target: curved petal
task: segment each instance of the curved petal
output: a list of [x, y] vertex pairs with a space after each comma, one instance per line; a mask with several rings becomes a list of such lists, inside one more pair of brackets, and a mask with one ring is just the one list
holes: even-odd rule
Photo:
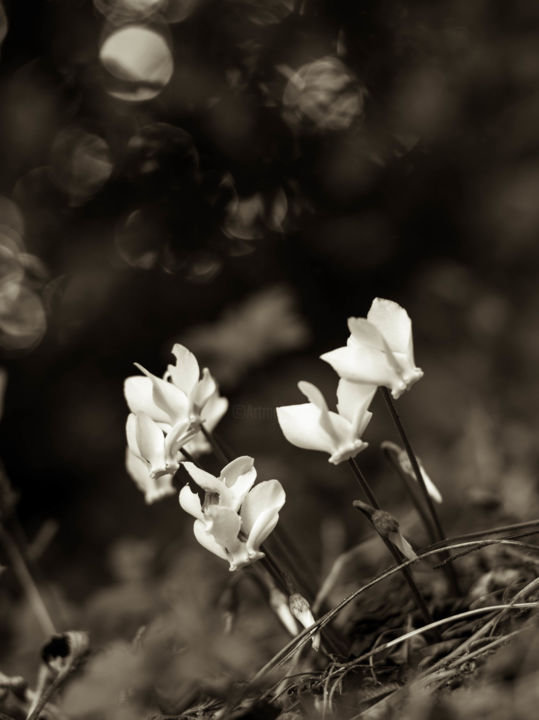
[[148, 464], [128, 448], [126, 452], [126, 469], [127, 471], [138, 487], [142, 492], [146, 492], [149, 479], [149, 469]]
[[192, 492], [187, 483], [186, 485], [181, 488], [179, 495], [179, 503], [183, 510], [197, 519], [203, 520], [202, 508], [199, 496], [196, 492]]
[[207, 367], [202, 370], [202, 377], [194, 386], [190, 394], [191, 402], [194, 412], [200, 413], [207, 402], [214, 394], [218, 395], [216, 382], [211, 375]]
[[221, 472], [220, 477], [226, 489], [221, 494], [219, 503], [237, 511], [244, 499], [256, 480], [257, 473], [254, 467], [254, 459], [248, 456], [244, 456], [234, 460], [225, 467]]
[[136, 415], [133, 413], [129, 413], [126, 423], [126, 433], [127, 443], [130, 450], [138, 456], [140, 457], [141, 453], [140, 449], [138, 445], [137, 436], [137, 426]]
[[124, 383], [124, 395], [131, 412], [137, 414], [144, 413], [148, 415], [157, 422], [170, 422], [170, 414], [156, 405], [153, 398], [153, 387], [150, 379], [142, 376], [131, 376], [126, 379]]
[[247, 547], [249, 552], [257, 552], [262, 544], [267, 539], [278, 523], [279, 517], [279, 512], [275, 510], [265, 510], [257, 517], [249, 534], [247, 540]]
[[350, 317], [347, 322], [351, 335], [349, 339], [349, 346], [353, 346], [357, 345], [363, 347], [367, 347], [381, 351], [385, 351], [385, 347], [384, 338], [380, 330], [370, 319]]
[[388, 354], [372, 347], [356, 345], [352, 346], [339, 348], [322, 355], [321, 359], [330, 364], [340, 377], [357, 383], [381, 386], [392, 388], [402, 383], [396, 368], [388, 358]]
[[310, 403], [316, 406], [321, 411], [327, 413], [329, 410], [325, 398], [319, 389], [313, 384], [306, 381], [298, 381], [298, 387], [302, 393], [306, 396]]
[[264, 481], [253, 487], [244, 500], [240, 513], [242, 522], [242, 530], [250, 537], [259, 517], [266, 512], [279, 514], [278, 513], [285, 503], [286, 499], [286, 494], [281, 484], [278, 480], [272, 480]]
[[126, 467], [128, 472], [139, 488], [144, 493], [146, 503], [150, 504], [168, 495], [174, 494], [175, 490], [172, 481], [173, 473], [164, 473], [157, 477], [150, 474], [148, 465], [144, 461], [129, 450], [127, 450], [126, 459]]
[[205, 523], [200, 520], [195, 520], [193, 528], [196, 540], [206, 549], [223, 559], [228, 561], [228, 556], [226, 550], [217, 542], [212, 534], [208, 530]]
[[210, 431], [214, 429], [227, 411], [229, 404], [229, 400], [216, 394], [211, 396], [204, 406], [201, 411], [201, 417], [204, 422], [205, 427]]
[[215, 493], [219, 494], [222, 492], [224, 485], [219, 479], [195, 465], [194, 463], [187, 461], [183, 462], [183, 466], [187, 471], [195, 483], [208, 493]]
[[166, 496], [175, 494], [176, 491], [173, 485], [173, 474], [167, 473], [155, 477], [150, 474], [149, 483], [145, 495], [146, 502], [149, 504], [161, 499]]
[[339, 414], [347, 419], [351, 424], [351, 429], [353, 437], [358, 437], [363, 433], [373, 415], [367, 410], [377, 389], [377, 385], [371, 385], [356, 383], [344, 379], [340, 379], [337, 389], [337, 407]]
[[238, 514], [234, 511], [228, 508], [215, 505], [211, 505], [204, 514], [207, 529], [215, 539], [217, 543], [230, 552], [234, 552], [239, 542], [238, 536], [241, 528], [241, 520]]
[[141, 457], [148, 461], [153, 469], [161, 468], [166, 465], [164, 455], [164, 434], [148, 415], [142, 414], [136, 415], [136, 437]]
[[[189, 407], [188, 399], [185, 393], [173, 384], [162, 379], [152, 374], [139, 364], [135, 362], [135, 366], [145, 374], [152, 384], [152, 398], [155, 405], [167, 416], [168, 420], [171, 424], [175, 424], [181, 417], [188, 415]], [[156, 417], [152, 417], [157, 421]]]
[[183, 391], [186, 396], [190, 396], [199, 380], [200, 372], [198, 362], [194, 354], [185, 347], [177, 343], [173, 347], [171, 352], [176, 357], [176, 365], [169, 364], [167, 368], [167, 372], [166, 376], [170, 378], [176, 387]]
[[335, 443], [339, 443], [339, 438], [330, 416], [334, 416], [334, 413], [330, 413], [325, 398], [319, 389], [311, 383], [305, 381], [301, 381], [297, 384], [300, 390], [319, 411], [319, 422], [322, 429]]
[[330, 453], [334, 451], [335, 444], [334, 439], [322, 428], [320, 420], [320, 410], [310, 403], [286, 406], [276, 408], [278, 421], [282, 431], [288, 441], [299, 448], [321, 451]]
[[393, 352], [397, 352], [405, 354], [413, 361], [413, 344], [412, 337], [411, 320], [406, 310], [397, 303], [387, 299], [375, 298], [367, 315], [367, 319], [379, 330], [389, 347]]
[[363, 416], [367, 410], [377, 390], [377, 386], [359, 383], [354, 383], [345, 379], [340, 379], [337, 388], [337, 407], [339, 414], [348, 419], [355, 426], [358, 415]]

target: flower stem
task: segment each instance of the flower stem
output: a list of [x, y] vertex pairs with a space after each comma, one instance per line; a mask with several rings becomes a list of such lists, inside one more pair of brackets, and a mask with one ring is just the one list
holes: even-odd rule
[[0, 522], [0, 540], [11, 563], [14, 572], [27, 597], [29, 603], [32, 609], [45, 637], [49, 638], [57, 633], [53, 622], [37, 586], [29, 570], [22, 553], [17, 544], [2, 524]]
[[211, 446], [215, 454], [221, 461], [225, 463], [229, 463], [231, 459], [229, 455], [225, 450], [220, 442], [216, 439], [215, 435], [211, 432], [205, 427], [204, 423], [201, 422], [200, 429], [206, 439]]
[[180, 447], [180, 451], [183, 456], [184, 456], [186, 460], [194, 464], [196, 464], [196, 462], [194, 458], [184, 447]]
[[[425, 620], [428, 624], [432, 623], [432, 618], [424, 600], [416, 584], [409, 567], [404, 566], [401, 571], [407, 582], [417, 605]], [[369, 502], [376, 510], [380, 510], [381, 508], [366, 478], [355, 460], [356, 459], [350, 458], [349, 463], [357, 480]], [[393, 545], [389, 539], [383, 536], [369, 518], [371, 524], [378, 534], [395, 560], [397, 565], [401, 563], [403, 558], [397, 548]], [[363, 513], [368, 517], [367, 513]]]
[[[392, 401], [391, 396], [387, 388], [382, 387], [382, 393], [387, 407], [400, 435], [413, 470], [424, 497], [435, 527], [439, 540], [444, 541], [446, 537], [432, 499], [429, 494], [415, 454], [396, 409]], [[462, 595], [455, 570], [447, 555], [447, 561], [446, 568], [447, 578], [454, 594], [458, 596]]]
[[396, 456], [400, 448], [393, 443], [387, 441], [382, 443], [381, 448], [386, 458], [401, 480], [424, 525], [431, 542], [434, 543], [438, 541], [438, 536], [426, 511], [416, 494], [416, 489], [413, 485], [413, 480], [403, 470]]

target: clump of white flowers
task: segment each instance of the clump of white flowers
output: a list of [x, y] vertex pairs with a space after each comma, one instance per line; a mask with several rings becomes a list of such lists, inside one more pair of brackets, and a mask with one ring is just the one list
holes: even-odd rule
[[143, 375], [128, 377], [123, 390], [131, 413], [127, 421], [126, 431], [128, 447], [126, 461], [127, 470], [143, 492], [148, 503], [175, 492], [171, 480], [185, 456], [181, 453], [182, 447], [192, 458], [212, 450], [202, 431], [200, 426], [211, 432], [228, 409], [228, 400], [220, 396], [216, 382], [206, 367], [201, 372], [196, 357], [186, 348], [176, 343], [171, 350], [175, 358], [175, 364], [169, 364], [161, 379], [136, 363]]
[[276, 526], [279, 518], [279, 512], [287, 498], [279, 480], [268, 480], [255, 485], [256, 475], [253, 458], [244, 456], [234, 460], [224, 467], [218, 478], [189, 462], [185, 462], [184, 467], [194, 481], [204, 492], [204, 500], [186, 484], [180, 491], [179, 499], [181, 507], [195, 518], [194, 533], [199, 543], [211, 552], [229, 562], [229, 570], [234, 571], [264, 557], [264, 553], [260, 548]]

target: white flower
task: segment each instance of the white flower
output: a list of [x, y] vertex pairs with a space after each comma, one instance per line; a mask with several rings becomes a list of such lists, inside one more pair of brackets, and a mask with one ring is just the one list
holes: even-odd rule
[[135, 482], [145, 495], [146, 502], [150, 504], [175, 491], [172, 482], [173, 477], [180, 463], [171, 459], [166, 448], [166, 441], [163, 432], [159, 427], [149, 416], [142, 413], [138, 415], [131, 413], [128, 417], [126, 425], [126, 432], [128, 445], [126, 459], [126, 466], [129, 473]]
[[337, 395], [338, 401], [337, 405], [338, 413], [330, 411], [320, 390], [310, 383], [301, 381], [297, 386], [310, 402], [303, 404], [277, 408], [277, 416], [282, 431], [288, 441], [300, 448], [322, 451], [330, 453], [329, 462], [338, 464], [356, 455], [368, 445], [360, 438], [373, 415], [367, 409], [376, 390], [375, 386], [361, 385], [342, 380], [338, 384]]
[[415, 365], [413, 347], [411, 321], [405, 309], [391, 300], [375, 298], [366, 318], [348, 318], [348, 325], [351, 333], [346, 347], [342, 347], [324, 354], [320, 357], [332, 366], [341, 377], [353, 382], [388, 387], [395, 399], [399, 397], [423, 376], [423, 371]]
[[248, 456], [241, 456], [227, 464], [222, 470], [218, 478], [207, 472], [190, 462], [184, 462], [183, 465], [193, 480], [207, 493], [206, 500], [206, 505], [217, 503], [221, 506], [237, 512], [254, 483], [257, 475], [253, 458]]
[[182, 444], [190, 454], [198, 454], [212, 450], [201, 432], [196, 432], [188, 442], [185, 437], [187, 423], [194, 430], [203, 423], [206, 429], [210, 431], [215, 427], [228, 408], [228, 399], [220, 397], [216, 383], [206, 367], [201, 373], [196, 357], [182, 345], [174, 344], [172, 351], [177, 363], [169, 365], [163, 378], [157, 377], [138, 364], [134, 364], [144, 373], [144, 376], [131, 376], [125, 381], [124, 390], [128, 406], [132, 413], [147, 415], [167, 433], [167, 440], [171, 449], [177, 452]]
[[191, 463], [184, 464], [193, 478], [206, 492], [204, 503], [186, 484], [180, 492], [179, 499], [181, 507], [195, 518], [194, 533], [199, 543], [211, 552], [229, 562], [229, 568], [232, 572], [265, 556], [260, 547], [276, 526], [280, 511], [287, 497], [279, 481], [269, 480], [252, 487], [256, 476], [252, 458], [241, 457], [224, 467], [219, 479], [197, 468]]

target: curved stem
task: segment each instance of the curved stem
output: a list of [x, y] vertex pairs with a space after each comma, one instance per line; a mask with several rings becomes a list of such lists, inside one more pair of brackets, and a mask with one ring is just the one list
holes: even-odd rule
[[[411, 571], [406, 565], [401, 571], [411, 591], [417, 605], [427, 624], [432, 623], [432, 618], [424, 600], [416, 584]], [[382, 509], [381, 508], [367, 480], [354, 458], [350, 458], [349, 463], [360, 486], [372, 506], [378, 510]], [[398, 549], [392, 544], [390, 540], [380, 533], [368, 514], [364, 513], [386, 546], [398, 565], [402, 562], [402, 556]]]
[[[391, 396], [387, 388], [382, 387], [381, 390], [389, 412], [396, 426], [401, 438], [413, 470], [424, 497], [438, 535], [439, 540], [443, 541], [446, 537], [437, 512], [432, 499], [428, 491], [415, 454], [406, 433], [397, 411], [392, 401]], [[446, 571], [448, 580], [455, 595], [461, 596], [462, 592], [459, 585], [455, 570], [450, 560], [446, 566]]]

